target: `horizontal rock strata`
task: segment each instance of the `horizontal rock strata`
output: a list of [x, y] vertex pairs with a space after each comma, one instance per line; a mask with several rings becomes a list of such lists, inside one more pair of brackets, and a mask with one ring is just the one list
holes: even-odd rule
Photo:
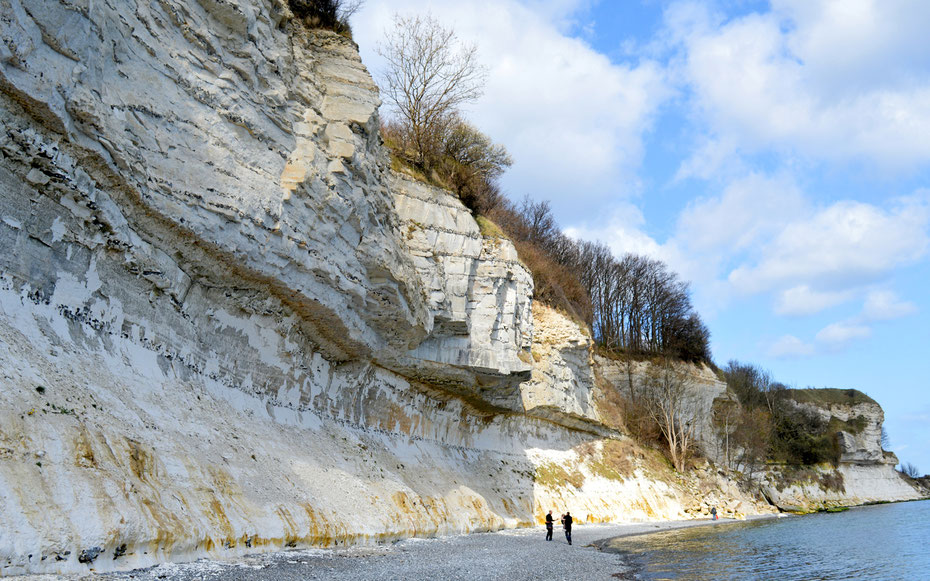
[[[463, 205], [448, 193], [392, 172], [380, 138], [377, 90], [350, 40], [329, 32], [307, 30], [283, 0], [182, 0], [167, 2], [11, 0], [0, 5], [0, 370], [0, 575], [97, 571], [295, 546], [328, 546], [531, 525], [548, 509], [571, 510], [580, 522], [681, 517], [703, 514], [711, 492], [733, 516], [769, 509], [705, 466], [687, 476], [674, 475], [656, 450], [643, 450], [622, 435], [606, 396], [625, 384], [615, 363], [594, 358], [590, 337], [565, 316], [532, 302], [532, 278], [508, 241], [485, 236]], [[702, 419], [722, 387], [696, 367], [695, 411]]]

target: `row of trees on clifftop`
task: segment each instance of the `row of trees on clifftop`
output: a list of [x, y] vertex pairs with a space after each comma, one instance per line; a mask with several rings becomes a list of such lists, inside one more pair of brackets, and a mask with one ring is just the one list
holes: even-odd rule
[[709, 339], [710, 333], [691, 304], [688, 284], [683, 281], [660, 260], [629, 253], [618, 259], [604, 243], [576, 240], [564, 234], [554, 220], [548, 202], [535, 202], [526, 197], [520, 207], [503, 200], [488, 213], [511, 237], [518, 245], [531, 245], [549, 259], [561, 274], [569, 273], [580, 288], [576, 290], [570, 283], [562, 282], [550, 275], [537, 281], [537, 292], [548, 302], [567, 307], [589, 325], [598, 344], [607, 350], [635, 355], [668, 355], [691, 361], [710, 361]]
[[537, 299], [561, 309], [589, 326], [598, 344], [607, 349], [638, 355], [671, 355], [693, 361], [710, 361], [709, 331], [691, 305], [688, 286], [660, 260], [629, 254], [617, 259], [605, 244], [573, 240], [558, 228], [547, 202], [534, 202], [528, 197], [516, 205], [502, 194], [497, 179], [512, 162], [506, 151], [464, 120], [458, 107], [481, 96], [486, 71], [477, 63], [476, 47], [459, 43], [453, 31], [442, 26], [430, 16], [395, 17], [394, 28], [377, 50], [389, 65], [381, 79], [382, 93], [394, 116], [381, 127], [386, 143], [392, 148], [395, 166], [403, 166], [427, 181], [453, 190], [473, 213], [491, 220], [514, 242], [520, 256], [533, 273]]

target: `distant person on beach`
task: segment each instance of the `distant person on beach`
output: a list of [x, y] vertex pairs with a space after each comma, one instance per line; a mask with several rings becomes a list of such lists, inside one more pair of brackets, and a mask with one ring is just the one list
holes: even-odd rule
[[551, 542], [553, 535], [553, 522], [552, 511], [551, 509], [545, 517], [546, 527], [546, 540]]
[[712, 507], [711, 510], [712, 520], [717, 520], [717, 512], [716, 507]]
[[562, 519], [562, 523], [564, 528], [566, 538], [569, 545], [573, 544], [572, 543], [571, 536], [571, 529], [573, 521], [570, 512], [566, 512]]

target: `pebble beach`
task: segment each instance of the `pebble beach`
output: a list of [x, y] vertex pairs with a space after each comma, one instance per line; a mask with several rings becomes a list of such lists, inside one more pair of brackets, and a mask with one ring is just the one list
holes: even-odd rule
[[695, 520], [624, 524], [576, 525], [573, 529], [573, 545], [568, 545], [560, 526], [556, 525], [553, 542], [546, 542], [544, 527], [421, 539], [409, 539], [385, 546], [329, 549], [299, 549], [251, 555], [231, 561], [201, 560], [182, 564], [168, 563], [149, 568], [110, 574], [59, 577], [30, 576], [19, 579], [33, 581], [48, 581], [52, 579], [128, 581], [176, 580], [181, 581], [222, 580], [226, 581], [291, 580], [345, 580], [349, 581], [394, 580], [490, 581], [495, 580], [601, 580], [634, 579], [633, 573], [619, 554], [601, 551], [598, 547], [607, 539], [687, 527], [724, 525], [732, 520], [722, 519], [717, 521]]

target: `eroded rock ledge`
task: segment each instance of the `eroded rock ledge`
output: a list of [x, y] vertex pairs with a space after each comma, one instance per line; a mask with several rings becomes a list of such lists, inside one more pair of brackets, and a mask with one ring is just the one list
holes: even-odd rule
[[619, 433], [601, 399], [610, 384], [610, 363], [599, 368], [587, 336], [562, 315], [532, 303], [532, 280], [508, 242], [482, 236], [468, 212], [453, 196], [392, 173], [380, 140], [377, 91], [350, 40], [298, 26], [282, 0], [182, 0], [174, 2], [12, 0], [0, 4], [0, 373], [0, 575], [34, 572], [84, 572], [285, 547], [386, 542], [396, 538], [527, 526], [549, 508], [569, 507], [580, 521], [682, 517], [705, 509], [709, 493], [727, 501], [730, 514], [771, 510], [707, 467], [684, 479], [672, 475], [654, 451], [640, 449]]

